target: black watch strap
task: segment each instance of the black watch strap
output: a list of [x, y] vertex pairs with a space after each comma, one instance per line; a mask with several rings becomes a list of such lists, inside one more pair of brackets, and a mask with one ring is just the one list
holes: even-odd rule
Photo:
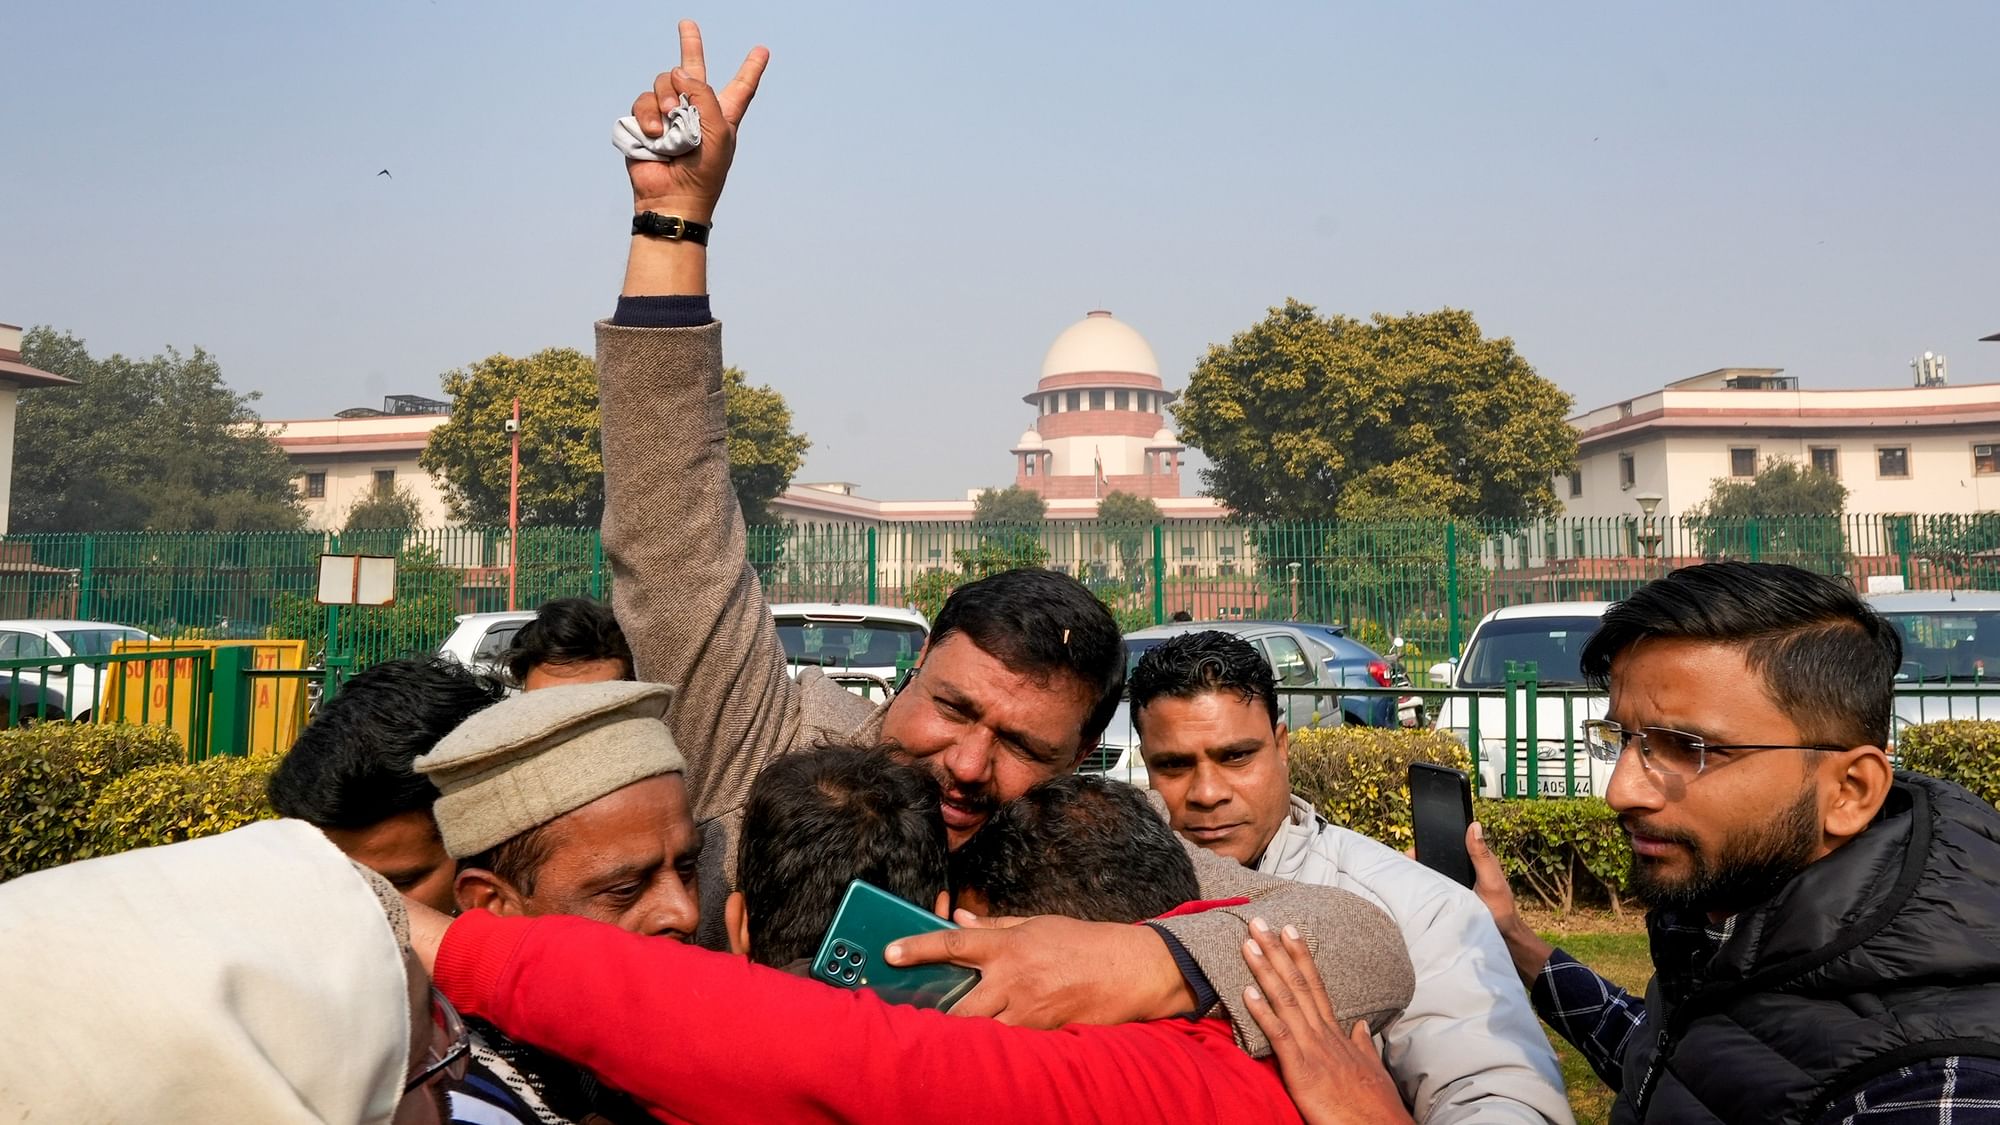
[[632, 234], [659, 238], [683, 240], [706, 246], [708, 242], [711, 225], [651, 211], [643, 211], [634, 215], [632, 226]]

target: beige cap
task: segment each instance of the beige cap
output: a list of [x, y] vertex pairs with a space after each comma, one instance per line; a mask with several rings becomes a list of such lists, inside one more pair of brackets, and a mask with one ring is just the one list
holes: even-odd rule
[[477, 855], [637, 781], [685, 769], [685, 761], [663, 719], [674, 690], [661, 684], [616, 681], [554, 687], [520, 694], [475, 714], [412, 764], [441, 791], [432, 809], [446, 850], [454, 859]]

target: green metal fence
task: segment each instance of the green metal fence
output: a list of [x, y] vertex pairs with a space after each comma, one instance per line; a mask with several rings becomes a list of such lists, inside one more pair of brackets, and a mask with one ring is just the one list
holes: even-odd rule
[[[1492, 609], [1516, 603], [1617, 598], [1675, 566], [1722, 557], [1790, 562], [1865, 585], [1872, 576], [1896, 576], [1908, 589], [2000, 587], [2000, 513], [1968, 516], [1869, 516], [1751, 520], [1625, 518], [1265, 525], [1191, 520], [1132, 527], [1062, 519], [1015, 529], [956, 523], [805, 524], [752, 529], [750, 555], [772, 601], [837, 601], [915, 606], [933, 614], [954, 585], [1011, 565], [1047, 565], [1075, 575], [1092, 587], [1131, 629], [1183, 611], [1197, 619], [1292, 619], [1342, 623], [1378, 651], [1402, 635], [1413, 671], [1457, 653], [1473, 623]], [[353, 667], [438, 646], [460, 613], [507, 608], [510, 576], [523, 609], [561, 595], [609, 596], [611, 579], [595, 529], [540, 528], [521, 531], [517, 550], [503, 529], [450, 529], [353, 533], [23, 535], [0, 538], [0, 618], [51, 617], [121, 622], [170, 638], [301, 637], [328, 665]], [[322, 552], [388, 554], [401, 560], [395, 605], [330, 612], [312, 599]]]

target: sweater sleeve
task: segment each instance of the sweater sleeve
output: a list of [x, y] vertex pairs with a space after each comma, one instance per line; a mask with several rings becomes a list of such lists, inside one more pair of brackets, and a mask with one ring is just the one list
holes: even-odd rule
[[661, 1120], [885, 1123], [962, 1118], [968, 1106], [1000, 1109], [1011, 1123], [1100, 1122], [1132, 1123], [1298, 1121], [1297, 1113], [1273, 1071], [1237, 1051], [1220, 1022], [1169, 1021], [1037, 1031], [886, 1003], [869, 993], [844, 991], [719, 954], [573, 917], [499, 918], [474, 910], [452, 924], [438, 957], [436, 983], [458, 1008], [492, 1022], [509, 1036], [576, 1062], [642, 1102]]

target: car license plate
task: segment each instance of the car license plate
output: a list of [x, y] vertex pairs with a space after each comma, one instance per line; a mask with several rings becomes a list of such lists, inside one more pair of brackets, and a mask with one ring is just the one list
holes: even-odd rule
[[[1539, 778], [1540, 793], [1544, 796], [1571, 796], [1567, 778], [1560, 776], [1551, 777], [1544, 775]], [[1577, 776], [1575, 780], [1574, 795], [1582, 796], [1591, 795], [1591, 779], [1586, 776]]]

